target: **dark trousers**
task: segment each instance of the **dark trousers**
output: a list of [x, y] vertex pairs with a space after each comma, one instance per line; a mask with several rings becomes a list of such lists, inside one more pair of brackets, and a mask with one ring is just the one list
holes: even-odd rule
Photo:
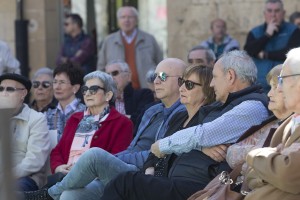
[[17, 180], [17, 184], [19, 188], [20, 191], [34, 191], [39, 189], [35, 181], [28, 176], [26, 177], [20, 178]]
[[105, 188], [104, 193], [101, 200], [152, 200], [156, 199], [173, 200], [185, 200], [194, 193], [205, 186], [200, 184], [188, 181], [178, 180], [179, 179], [173, 180], [166, 177], [156, 177], [149, 175], [145, 175], [139, 172], [126, 172], [119, 175], [108, 184]]

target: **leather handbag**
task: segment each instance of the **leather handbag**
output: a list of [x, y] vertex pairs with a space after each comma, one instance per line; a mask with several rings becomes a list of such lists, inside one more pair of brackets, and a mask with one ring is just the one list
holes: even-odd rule
[[242, 200], [244, 197], [244, 195], [240, 193], [233, 190], [234, 187], [240, 185], [241, 183], [242, 182], [238, 183], [236, 181], [237, 178], [240, 174], [242, 168], [242, 164], [240, 164], [229, 173], [225, 171], [224, 171], [213, 179], [204, 189], [197, 192], [187, 199], [190, 200]]

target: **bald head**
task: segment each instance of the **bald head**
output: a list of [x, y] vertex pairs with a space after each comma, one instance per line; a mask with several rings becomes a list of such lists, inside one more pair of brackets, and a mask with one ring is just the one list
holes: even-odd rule
[[181, 60], [176, 58], [167, 58], [162, 61], [158, 64], [156, 69], [155, 72], [156, 77], [154, 81], [154, 85], [157, 98], [160, 99], [165, 106], [168, 107], [172, 106], [179, 98], [179, 93], [178, 78], [182, 76], [184, 71], [187, 67], [184, 61]]

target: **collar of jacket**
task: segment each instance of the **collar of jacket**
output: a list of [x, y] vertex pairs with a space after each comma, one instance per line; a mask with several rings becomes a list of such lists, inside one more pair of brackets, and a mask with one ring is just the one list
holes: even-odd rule
[[[122, 34], [120, 30], [114, 35], [114, 43], [119, 44], [117, 45], [122, 45], [123, 47], [122, 37], [121, 39], [121, 34]], [[143, 33], [142, 35], [142, 31], [140, 31], [137, 27], [137, 32], [135, 44], [139, 44], [138, 43], [145, 40], [144, 35]]]
[[66, 41], [67, 42], [73, 42], [82, 40], [85, 36], [85, 34], [82, 30], [78, 35], [74, 37], [74, 38], [67, 34], [66, 35], [66, 39], [65, 37]]
[[[123, 116], [118, 112], [117, 112], [115, 108], [111, 106], [110, 107], [110, 111], [107, 118], [103, 121], [100, 123], [106, 122], [117, 119], [118, 118], [121, 116]], [[80, 121], [83, 118], [84, 112], [78, 112], [74, 113], [71, 117], [72, 117]]]
[[[229, 94], [226, 100], [226, 102], [222, 105], [225, 106], [234, 100], [242, 96], [252, 93], [264, 94], [263, 91], [262, 86], [258, 84], [254, 84], [256, 85], [252, 85], [241, 90], [236, 92], [230, 93]], [[267, 96], [266, 97], [267, 99]]]
[[27, 121], [29, 120], [30, 110], [29, 106], [27, 104], [23, 104], [23, 107], [21, 112], [20, 112], [16, 115], [11, 118], [14, 119], [18, 119], [22, 120]]

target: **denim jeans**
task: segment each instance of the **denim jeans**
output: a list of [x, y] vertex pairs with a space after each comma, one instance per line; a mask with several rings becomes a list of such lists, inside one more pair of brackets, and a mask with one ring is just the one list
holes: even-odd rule
[[34, 191], [39, 189], [35, 181], [28, 176], [27, 177], [19, 178], [17, 181], [17, 185], [19, 186], [19, 190], [22, 191]]
[[115, 177], [122, 172], [131, 171], [138, 171], [138, 168], [135, 166], [124, 162], [113, 155], [100, 148], [91, 148], [82, 155], [78, 161], [72, 168], [70, 172], [65, 176], [63, 180], [55, 185], [48, 189], [48, 192], [51, 197], [56, 200], [68, 200], [72, 199], [77, 200], [81, 199], [98, 200], [100, 199], [103, 193], [104, 188], [107, 183]]

